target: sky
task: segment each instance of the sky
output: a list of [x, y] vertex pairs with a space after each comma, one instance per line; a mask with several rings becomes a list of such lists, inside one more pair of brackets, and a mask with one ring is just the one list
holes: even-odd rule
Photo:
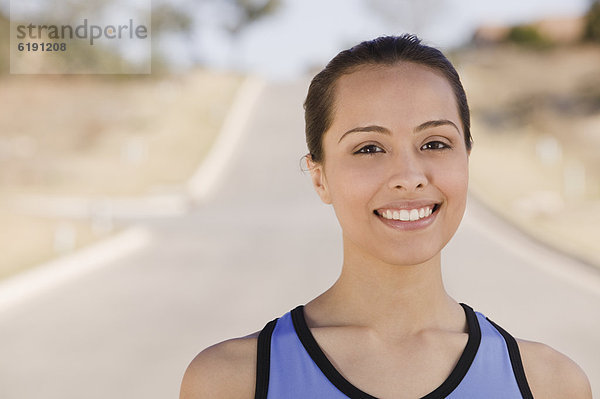
[[[163, 56], [179, 70], [184, 70], [200, 63], [211, 68], [224, 69], [258, 74], [268, 79], [285, 80], [304, 74], [310, 68], [321, 67], [338, 52], [359, 42], [382, 35], [409, 33], [415, 33], [427, 44], [446, 50], [459, 45], [470, 39], [474, 29], [483, 24], [509, 24], [522, 23], [544, 18], [582, 15], [589, 6], [590, 0], [505, 0], [498, 1], [474, 0], [280, 0], [282, 4], [278, 11], [249, 26], [236, 38], [219, 28], [219, 22], [231, 15], [231, 11], [221, 6], [227, 3], [217, 0], [210, 1], [188, 0], [152, 0], [153, 6], [165, 2], [185, 10], [195, 20], [194, 29], [189, 36], [168, 36], [156, 41]], [[15, 4], [44, 2], [47, 0], [0, 0], [0, 8], [7, 10], [9, 1]], [[151, 0], [120, 0], [118, 4], [147, 2]]]
[[[210, 66], [221, 68], [234, 68], [259, 74], [275, 80], [292, 78], [303, 73], [310, 67], [321, 66], [341, 50], [364, 40], [387, 34], [416, 33], [428, 44], [445, 50], [461, 44], [470, 38], [475, 28], [482, 24], [510, 24], [526, 22], [542, 18], [581, 15], [588, 9], [589, 0], [506, 0], [498, 1], [462, 0], [282, 0], [283, 4], [278, 12], [247, 28], [239, 38], [232, 40], [225, 34], [214, 29], [205, 23], [195, 33], [194, 38], [202, 52], [194, 56]], [[379, 13], [373, 4], [379, 4]]]

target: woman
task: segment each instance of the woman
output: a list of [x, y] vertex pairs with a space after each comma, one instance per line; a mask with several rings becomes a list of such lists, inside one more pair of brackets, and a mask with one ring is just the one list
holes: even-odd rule
[[217, 344], [201, 352], [188, 367], [182, 385], [181, 398], [446, 398], [592, 398], [589, 383], [583, 371], [567, 357], [542, 344], [512, 338], [505, 330], [468, 306], [458, 303], [446, 293], [441, 276], [441, 251], [455, 233], [465, 211], [471, 143], [469, 111], [463, 87], [453, 66], [438, 50], [421, 44], [414, 35], [383, 37], [360, 44], [337, 55], [311, 82], [305, 105], [307, 143], [310, 152], [306, 158], [313, 185], [322, 201], [333, 206], [343, 232], [344, 259], [341, 275], [334, 285], [315, 299], [268, 323], [261, 332]]

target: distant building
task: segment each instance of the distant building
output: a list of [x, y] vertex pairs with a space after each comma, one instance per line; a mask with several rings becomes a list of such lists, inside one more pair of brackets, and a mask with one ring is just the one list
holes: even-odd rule
[[545, 19], [533, 24], [534, 27], [538, 28], [540, 33], [555, 43], [564, 44], [573, 43], [578, 41], [582, 38], [585, 21], [583, 17], [577, 17], [573, 18], [561, 18]]
[[[567, 44], [576, 42], [580, 40], [582, 36], [585, 22], [583, 17], [559, 17], [555, 18], [548, 18], [525, 25], [536, 28], [541, 35], [554, 43], [561, 44]], [[475, 44], [481, 45], [501, 43], [505, 41], [510, 31], [515, 26], [505, 25], [482, 25], [475, 30], [472, 41]]]
[[510, 30], [510, 26], [490, 25], [482, 25], [476, 29], [473, 35], [472, 42], [475, 44], [493, 44], [503, 42], [506, 38]]

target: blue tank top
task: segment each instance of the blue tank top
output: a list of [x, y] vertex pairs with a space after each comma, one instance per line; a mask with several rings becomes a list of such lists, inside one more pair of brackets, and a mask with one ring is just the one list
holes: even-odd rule
[[[255, 399], [305, 399], [309, 398], [344, 399], [378, 399], [356, 387], [342, 376], [327, 358], [312, 335], [304, 317], [303, 304], [282, 316], [268, 323], [259, 334]], [[515, 398], [533, 399], [532, 395], [525, 376], [519, 351], [516, 340], [507, 332], [495, 323], [467, 305], [461, 303], [466, 315], [469, 335], [465, 348], [453, 371], [441, 385], [421, 399], [462, 398], [511, 399]]]

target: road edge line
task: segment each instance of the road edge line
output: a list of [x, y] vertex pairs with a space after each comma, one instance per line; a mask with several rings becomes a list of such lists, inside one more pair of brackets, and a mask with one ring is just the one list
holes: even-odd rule
[[250, 76], [245, 78], [224, 121], [220, 132], [214, 144], [206, 157], [189, 180], [186, 186], [188, 196], [191, 202], [196, 203], [206, 201], [216, 190], [219, 181], [219, 177], [223, 175], [238, 146], [246, 124], [251, 115], [253, 109], [266, 84], [264, 80], [256, 76]]
[[151, 234], [148, 229], [136, 226], [128, 228], [114, 236], [56, 259], [41, 264], [0, 282], [0, 313], [6, 312], [21, 303], [43, 294], [54, 288], [95, 270], [107, 263], [114, 261], [131, 253], [147, 245], [151, 238]]

